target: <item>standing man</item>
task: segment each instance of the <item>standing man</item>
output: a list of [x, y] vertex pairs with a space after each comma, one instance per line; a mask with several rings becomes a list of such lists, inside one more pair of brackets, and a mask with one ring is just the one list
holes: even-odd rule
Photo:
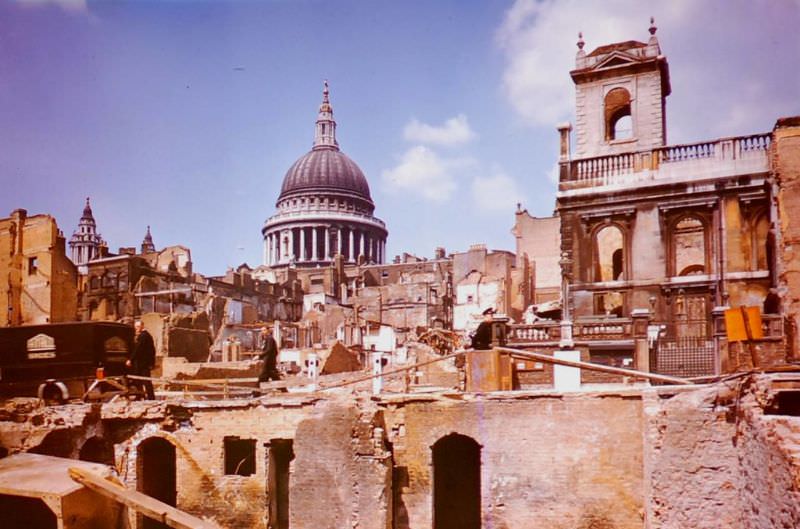
[[[134, 324], [135, 336], [133, 352], [129, 360], [126, 361], [126, 366], [130, 374], [146, 377], [150, 377], [150, 370], [154, 367], [155, 361], [155, 348], [153, 339], [149, 332], [145, 330], [141, 320], [136, 320]], [[149, 379], [145, 381], [137, 381], [137, 385], [143, 386], [147, 399], [151, 400], [155, 400], [153, 385]]]
[[492, 326], [493, 316], [496, 311], [492, 308], [488, 308], [481, 314], [485, 317], [472, 336], [471, 345], [471, 349], [482, 350], [486, 350], [491, 348], [492, 336]]
[[262, 352], [259, 358], [264, 361], [263, 367], [258, 379], [259, 383], [271, 380], [280, 380], [280, 376], [276, 369], [277, 364], [278, 350], [277, 344], [272, 335], [271, 330], [267, 327], [261, 327], [262, 347]]

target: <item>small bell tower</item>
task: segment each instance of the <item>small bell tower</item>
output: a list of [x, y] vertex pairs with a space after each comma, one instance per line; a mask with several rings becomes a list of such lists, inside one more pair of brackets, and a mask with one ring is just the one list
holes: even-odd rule
[[628, 41], [600, 46], [588, 54], [584, 50], [585, 43], [581, 32], [577, 44], [576, 69], [570, 72], [576, 88], [575, 158], [586, 158], [655, 148], [666, 144], [666, 98], [671, 92], [668, 64], [666, 57], [662, 55], [656, 34], [657, 28], [651, 16], [648, 42]]
[[92, 260], [100, 257], [100, 248], [105, 244], [101, 236], [97, 232], [97, 227], [90, 204], [90, 198], [87, 197], [78, 228], [73, 234], [68, 244], [71, 252], [71, 259], [78, 268], [79, 273], [84, 274], [88, 273], [87, 263]]

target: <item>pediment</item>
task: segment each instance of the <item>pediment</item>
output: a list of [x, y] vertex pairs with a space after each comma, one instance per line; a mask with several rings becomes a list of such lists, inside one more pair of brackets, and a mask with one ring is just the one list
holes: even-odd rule
[[628, 54], [617, 51], [613, 52], [606, 58], [593, 67], [593, 69], [599, 69], [626, 66], [640, 62], [638, 58]]

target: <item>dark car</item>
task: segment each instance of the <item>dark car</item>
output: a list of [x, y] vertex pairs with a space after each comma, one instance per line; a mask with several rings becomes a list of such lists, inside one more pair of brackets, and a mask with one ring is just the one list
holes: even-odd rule
[[37, 396], [48, 401], [62, 402], [72, 398], [81, 397], [96, 377], [98, 368], [102, 367], [105, 376], [116, 376], [125, 374], [125, 365], [133, 346], [134, 334], [132, 326], [111, 322], [77, 322], [0, 328], [0, 396]]

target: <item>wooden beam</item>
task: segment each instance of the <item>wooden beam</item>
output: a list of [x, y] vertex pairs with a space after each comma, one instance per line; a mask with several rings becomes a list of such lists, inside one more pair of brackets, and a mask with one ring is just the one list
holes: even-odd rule
[[148, 517], [166, 524], [167, 526], [177, 529], [220, 529], [217, 525], [200, 519], [165, 503], [137, 491], [132, 491], [117, 483], [112, 482], [98, 475], [83, 469], [72, 467], [68, 471], [70, 476], [73, 480], [102, 495], [110, 498]]
[[660, 381], [672, 384], [690, 385], [695, 383], [685, 379], [630, 369], [608, 366], [580, 361], [574, 361], [555, 358], [551, 356], [513, 348], [505, 347], [495, 347], [496, 350], [518, 356], [524, 359], [528, 359], [582, 369], [590, 370], [626, 376]]

